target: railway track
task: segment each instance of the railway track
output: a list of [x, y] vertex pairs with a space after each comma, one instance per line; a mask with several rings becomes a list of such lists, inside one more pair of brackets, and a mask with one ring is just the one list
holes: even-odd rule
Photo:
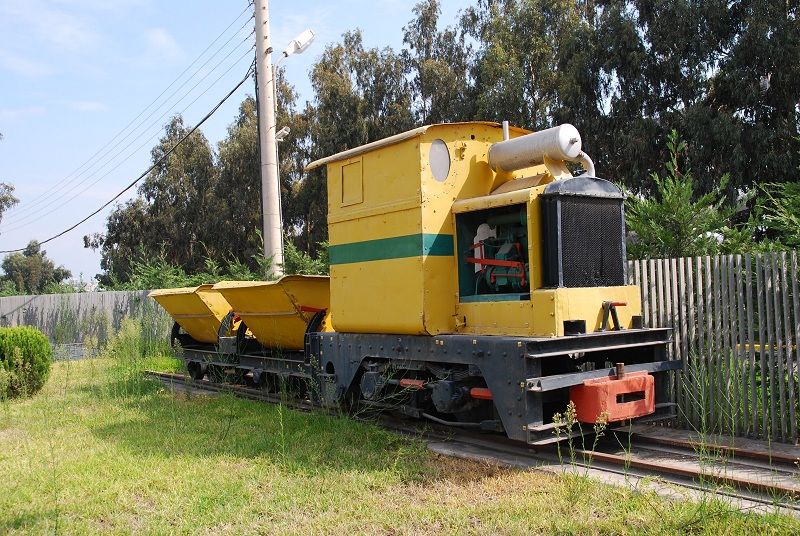
[[[656, 486], [660, 492], [676, 495], [675, 486], [698, 493], [712, 493], [733, 498], [744, 508], [776, 507], [792, 515], [800, 516], [800, 449], [794, 448], [770, 450], [734, 447], [716, 441], [708, 443], [702, 441], [648, 433], [647, 427], [611, 428], [597, 441], [592, 437], [550, 445], [533, 447], [498, 436], [467, 430], [454, 429], [431, 422], [417, 422], [382, 416], [378, 418], [364, 419], [398, 433], [425, 439], [433, 451], [443, 454], [519, 467], [539, 468], [555, 472], [567, 470], [592, 476], [614, 475], [616, 479], [603, 478], [616, 483]], [[193, 380], [180, 374], [146, 371], [147, 375], [177, 389], [233, 394], [243, 398], [285, 405], [300, 410], [320, 410], [316, 405], [303, 401], [291, 400], [253, 388]]]

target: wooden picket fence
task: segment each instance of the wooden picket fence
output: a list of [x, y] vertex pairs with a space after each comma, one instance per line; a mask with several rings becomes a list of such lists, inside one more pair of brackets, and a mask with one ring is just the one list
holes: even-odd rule
[[640, 285], [642, 294], [642, 312], [646, 326], [673, 327], [674, 333], [669, 355], [684, 360], [684, 372], [675, 375], [671, 384], [673, 398], [678, 404], [679, 420], [686, 426], [701, 431], [791, 442], [798, 441], [798, 417], [800, 413], [798, 370], [800, 359], [800, 296], [799, 288], [797, 252], [773, 253], [629, 261], [629, 283]]

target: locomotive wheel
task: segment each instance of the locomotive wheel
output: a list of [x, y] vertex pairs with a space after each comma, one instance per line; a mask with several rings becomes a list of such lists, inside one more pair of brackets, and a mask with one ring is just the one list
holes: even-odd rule
[[198, 381], [202, 380], [205, 374], [204, 368], [201, 362], [195, 361], [190, 361], [187, 365], [187, 371], [189, 375], [193, 380]]

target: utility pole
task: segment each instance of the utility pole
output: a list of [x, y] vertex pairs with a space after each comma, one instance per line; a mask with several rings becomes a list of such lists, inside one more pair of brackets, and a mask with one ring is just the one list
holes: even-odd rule
[[256, 60], [257, 83], [259, 91], [258, 100], [258, 116], [260, 136], [260, 163], [262, 194], [262, 208], [264, 251], [265, 256], [272, 259], [272, 271], [277, 276], [283, 275], [283, 243], [280, 182], [279, 184], [276, 140], [275, 97], [274, 78], [271, 57], [272, 49], [270, 40], [268, 0], [255, 0]]

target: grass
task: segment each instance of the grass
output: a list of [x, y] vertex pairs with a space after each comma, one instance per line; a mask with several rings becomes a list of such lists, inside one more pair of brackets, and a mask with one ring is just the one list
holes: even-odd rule
[[137, 342], [135, 329], [127, 325], [99, 359], [54, 363], [51, 378], [41, 393], [29, 400], [4, 402], [0, 410], [0, 533], [233, 533], [374, 533], [378, 534], [457, 533], [671, 534], [687, 532], [713, 534], [798, 533], [800, 522], [777, 515], [761, 516], [736, 512], [723, 501], [668, 501], [649, 493], [598, 484], [580, 476], [513, 470], [435, 456], [419, 441], [399, 437], [371, 425], [322, 414], [302, 412], [228, 396], [177, 395], [140, 375], [143, 368], [177, 368], [174, 359], [140, 357], [150, 352]]
[[[771, 412], [770, 405], [772, 401], [777, 405], [780, 390], [790, 393], [790, 385], [798, 384], [797, 372], [785, 372], [782, 376], [775, 371], [763, 370], [758, 356], [753, 364], [729, 352], [725, 358], [720, 350], [718, 358], [710, 361], [694, 353], [690, 355], [682, 375], [682, 395], [685, 402], [679, 410], [679, 416], [684, 425], [702, 434], [725, 434], [766, 439], [781, 439], [782, 425], [787, 429], [783, 440], [792, 441], [790, 415], [789, 409], [782, 415], [779, 409]], [[800, 430], [800, 396], [794, 399], [795, 428]], [[786, 403], [791, 404], [792, 400], [787, 396]]]

